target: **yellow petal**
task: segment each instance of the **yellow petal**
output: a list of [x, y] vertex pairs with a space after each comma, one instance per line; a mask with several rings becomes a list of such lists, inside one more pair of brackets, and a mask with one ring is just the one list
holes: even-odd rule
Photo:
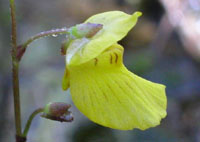
[[65, 70], [62, 82], [62, 88], [63, 90], [67, 90], [68, 89], [70, 84], [68, 83], [70, 83], [69, 80], [69, 71], [67, 67], [66, 66]]
[[[103, 28], [88, 42], [84, 45], [82, 44], [84, 41], [77, 40], [73, 41], [74, 43], [70, 45], [68, 49], [66, 53], [71, 55], [67, 57], [67, 64], [76, 65], [78, 65], [86, 62], [96, 57], [107, 48], [123, 38], [135, 25], [139, 16], [141, 16], [141, 12], [136, 12], [132, 15], [130, 15], [120, 11], [110, 11], [112, 12], [107, 12], [95, 15], [89, 18], [85, 23], [89, 22], [92, 23], [103, 24]], [[82, 46], [77, 46], [77, 45], [81, 45]], [[76, 47], [76, 52], [74, 52], [75, 50]], [[75, 47], [73, 46], [76, 45]]]
[[69, 68], [70, 74], [70, 91], [72, 96], [72, 100], [79, 110], [91, 120], [101, 125], [115, 129], [125, 130], [129, 130], [134, 128], [138, 128], [144, 130], [150, 127], [153, 127], [160, 124], [161, 119], [166, 116], [166, 108], [167, 102], [165, 92], [165, 86], [160, 84], [154, 83], [146, 80], [134, 74], [127, 70], [123, 64], [122, 60], [123, 52], [123, 48], [119, 45], [115, 44], [107, 49], [101, 54], [95, 58], [86, 63], [82, 64], [79, 66], [74, 66]]

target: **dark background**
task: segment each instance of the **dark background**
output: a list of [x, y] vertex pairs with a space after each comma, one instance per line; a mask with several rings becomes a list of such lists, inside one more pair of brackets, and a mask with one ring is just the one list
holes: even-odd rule
[[[21, 43], [33, 35], [39, 32], [56, 28], [68, 27], [82, 22], [89, 17], [97, 13], [114, 10], [120, 10], [131, 14], [137, 10], [143, 12], [143, 16], [139, 20], [134, 29], [120, 42], [125, 48], [124, 62], [128, 69], [145, 78], [152, 81], [167, 85], [168, 109], [168, 116], [162, 121], [160, 126], [143, 131], [138, 130], [124, 131], [114, 130], [97, 125], [90, 121], [78, 111], [71, 100], [69, 92], [62, 91], [61, 86], [61, 81], [65, 66], [64, 57], [60, 55], [60, 45], [65, 36], [54, 37], [50, 37], [38, 40], [31, 44], [22, 60], [20, 67], [20, 78], [21, 100], [23, 126], [29, 115], [33, 110], [50, 102], [63, 101], [72, 104], [72, 109], [75, 119], [72, 123], [61, 123], [48, 120], [38, 117], [34, 120], [28, 138], [28, 142], [130, 142], [200, 142], [200, 39], [200, 1], [198, 0], [132, 0], [42, 0], [38, 1], [30, 0], [16, 0], [17, 19], [18, 27], [18, 42]], [[11, 76], [10, 38], [11, 30], [8, 0], [0, 0], [0, 141], [5, 142], [9, 142], [14, 141], [14, 127], [13, 104]]]

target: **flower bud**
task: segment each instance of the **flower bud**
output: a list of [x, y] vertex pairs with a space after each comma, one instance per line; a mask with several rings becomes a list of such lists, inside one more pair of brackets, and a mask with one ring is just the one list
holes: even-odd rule
[[60, 102], [56, 102], [54, 103], [50, 103], [46, 105], [44, 109], [44, 113], [41, 116], [48, 119], [62, 122], [71, 122], [73, 121], [73, 117], [70, 111], [68, 110], [71, 106], [71, 105], [64, 103]]
[[77, 39], [78, 38], [84, 38], [82, 37], [90, 38], [92, 37], [103, 28], [103, 25], [102, 24], [88, 23], [82, 23], [84, 24], [79, 24], [70, 28], [69, 31], [71, 38]]
[[99, 32], [103, 27], [103, 25], [102, 24], [88, 23], [82, 23], [84, 24], [79, 24], [70, 28], [69, 27], [68, 34], [66, 36], [66, 40], [62, 43], [61, 48], [61, 55], [66, 55], [66, 51], [72, 41], [76, 39], [85, 38], [83, 37], [87, 38], [91, 38]]

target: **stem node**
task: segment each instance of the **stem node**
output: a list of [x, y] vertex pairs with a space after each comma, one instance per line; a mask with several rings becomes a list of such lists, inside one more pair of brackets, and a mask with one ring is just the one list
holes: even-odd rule
[[27, 138], [26, 140], [26, 137], [16, 135], [16, 142], [26, 142]]

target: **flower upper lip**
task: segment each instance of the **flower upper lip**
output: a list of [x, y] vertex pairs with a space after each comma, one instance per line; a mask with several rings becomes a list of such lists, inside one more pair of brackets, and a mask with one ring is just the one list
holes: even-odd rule
[[[139, 16], [141, 16], [141, 12], [136, 12], [132, 15], [129, 15], [123, 12], [119, 11], [113, 11], [111, 12], [107, 12], [100, 14], [94, 15], [84, 22], [87, 23], [93, 23], [102, 24], [103, 28], [95, 35], [92, 38], [88, 38], [87, 44], [85, 44], [85, 38], [77, 39], [76, 39], [70, 44], [68, 49], [67, 50], [67, 54], [71, 54], [68, 56], [66, 56], [66, 61], [68, 65], [79, 65], [97, 57], [100, 54], [107, 48], [116, 43], [120, 40], [125, 36], [126, 36], [129, 31], [133, 28], [136, 23]], [[79, 41], [82, 40], [84, 41]], [[76, 50], [74, 49], [77, 48]]]

